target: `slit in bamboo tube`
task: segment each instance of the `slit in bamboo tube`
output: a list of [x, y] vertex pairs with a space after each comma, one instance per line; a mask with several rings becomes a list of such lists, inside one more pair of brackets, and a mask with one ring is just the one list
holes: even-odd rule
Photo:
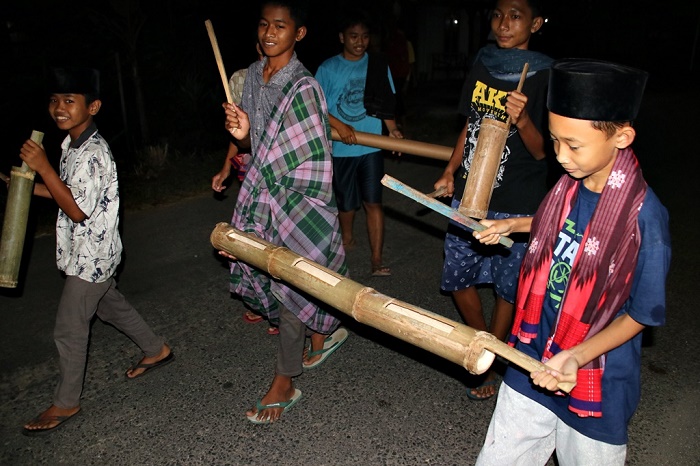
[[[497, 354], [526, 369], [540, 370], [546, 366], [498, 340], [492, 335], [453, 321], [442, 316], [387, 296], [339, 274], [295, 253], [284, 247], [274, 245], [251, 234], [243, 233], [224, 223], [219, 223], [211, 234], [212, 245], [263, 271], [316, 298], [359, 322], [370, 326], [460, 365], [474, 374], [481, 374], [489, 368]], [[569, 392], [570, 387], [560, 384], [559, 388]]]

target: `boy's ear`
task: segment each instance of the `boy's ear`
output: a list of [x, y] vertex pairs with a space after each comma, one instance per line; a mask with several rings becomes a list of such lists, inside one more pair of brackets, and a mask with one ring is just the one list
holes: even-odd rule
[[301, 26], [303, 27], [298, 28], [296, 32], [296, 40], [297, 42], [302, 40], [305, 36], [307, 32], [307, 28], [305, 26]]
[[630, 125], [626, 125], [619, 129], [615, 135], [616, 141], [615, 147], [621, 150], [626, 148], [630, 146], [633, 142], [636, 136], [636, 132], [634, 128]]
[[341, 31], [339, 34], [338, 32], [339, 38], [339, 40], [341, 44], [344, 44], [344, 35]]
[[533, 34], [537, 32], [542, 26], [544, 24], [544, 20], [543, 17], [539, 16], [534, 18], [532, 24], [531, 29], [531, 33]]
[[101, 107], [102, 102], [98, 99], [95, 99], [88, 107], [89, 113], [93, 116], [95, 116], [99, 111]]

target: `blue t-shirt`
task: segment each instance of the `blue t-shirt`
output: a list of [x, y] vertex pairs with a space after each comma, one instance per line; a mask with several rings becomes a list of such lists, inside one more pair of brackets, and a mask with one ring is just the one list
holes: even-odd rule
[[[637, 407], [640, 397], [641, 333], [632, 339], [607, 353], [602, 381], [602, 418], [581, 417], [568, 409], [569, 399], [532, 385], [528, 373], [512, 365], [508, 368], [504, 380], [510, 387], [546, 407], [570, 427], [587, 437], [610, 444], [621, 445], [627, 443], [627, 426]], [[651, 189], [647, 188], [645, 199], [638, 218], [641, 236], [641, 243], [630, 296], [619, 311], [617, 316], [627, 313], [637, 322], [646, 326], [664, 325], [665, 317], [665, 279], [669, 268], [671, 253], [667, 211]], [[570, 271], [584, 231], [601, 195], [588, 190], [581, 182], [578, 195], [573, 208], [560, 233], [555, 246], [548, 286], [537, 336], [528, 345], [518, 341], [515, 348], [540, 361], [547, 340], [556, 321], [563, 295], [567, 285]]]
[[[367, 74], [368, 62], [368, 56], [365, 52], [363, 57], [356, 61], [347, 60], [340, 54], [325, 60], [319, 67], [315, 77], [323, 90], [328, 105], [329, 113], [341, 121], [351, 126], [357, 131], [380, 135], [382, 131], [382, 120], [367, 115], [364, 106], [364, 92]], [[349, 157], [363, 155], [377, 151], [377, 148], [360, 145], [348, 145], [338, 141], [333, 141], [333, 157]], [[392, 89], [395, 93], [393, 86], [389, 69], [387, 67], [387, 72]]]

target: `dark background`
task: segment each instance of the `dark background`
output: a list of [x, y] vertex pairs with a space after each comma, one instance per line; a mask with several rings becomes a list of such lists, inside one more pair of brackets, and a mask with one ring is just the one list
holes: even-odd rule
[[[46, 0], [13, 0], [0, 7], [2, 68], [0, 125], [4, 137], [0, 138], [0, 171], [8, 173], [11, 166], [19, 164], [18, 149], [34, 128], [46, 133], [45, 144], [53, 161], [58, 159], [59, 142], [64, 138], [46, 112], [45, 78], [50, 66], [74, 64], [93, 66], [102, 70], [103, 107], [97, 120], [101, 131], [111, 145], [121, 171], [128, 172], [137, 164], [143, 146], [168, 144], [171, 152], [180, 154], [180, 159], [200, 156], [204, 152], [225, 150], [220, 104], [225, 98], [204, 22], [207, 18], [213, 22], [228, 75], [256, 60], [254, 46], [259, 3], [241, 1], [127, 0], [58, 2]], [[613, 60], [650, 71], [648, 90], [673, 89], [683, 96], [683, 87], [698, 86], [700, 9], [698, 1], [661, 2], [649, 0], [545, 1], [545, 12], [549, 21], [531, 41], [531, 47], [556, 57], [573, 56]], [[340, 51], [335, 27], [339, 2], [311, 0], [309, 31], [297, 50], [302, 61], [313, 73], [324, 58]], [[377, 21], [377, 29], [400, 6], [400, 24], [417, 50], [422, 44], [416, 41], [425, 11], [417, 0], [378, 0], [353, 2], [352, 6], [364, 6]], [[436, 0], [430, 3], [456, 11], [486, 11], [490, 2]], [[489, 31], [486, 16], [482, 31]], [[682, 100], [675, 105], [690, 105]]]

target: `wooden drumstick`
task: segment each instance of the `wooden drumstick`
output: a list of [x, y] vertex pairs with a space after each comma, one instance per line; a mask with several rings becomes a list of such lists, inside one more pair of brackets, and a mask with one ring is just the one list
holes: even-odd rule
[[217, 65], [224, 88], [226, 97], [228, 103], [233, 103], [232, 93], [229, 85], [218, 43], [212, 24], [210, 20], [206, 20], [205, 23], [214, 53]]

